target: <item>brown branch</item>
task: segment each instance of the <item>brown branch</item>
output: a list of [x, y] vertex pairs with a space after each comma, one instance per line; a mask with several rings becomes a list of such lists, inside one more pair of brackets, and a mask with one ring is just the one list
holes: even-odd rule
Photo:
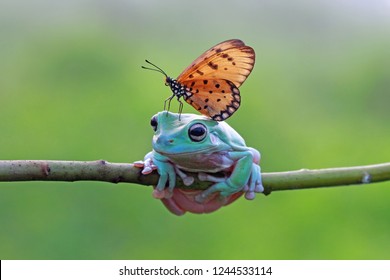
[[[159, 178], [157, 172], [147, 175], [142, 175], [139, 169], [132, 164], [124, 163], [111, 163], [103, 160], [93, 161], [59, 161], [37, 160], [10, 160], [8, 161], [0, 161], [0, 181], [70, 181], [101, 181], [115, 183], [131, 183], [145, 185], [156, 185]], [[390, 180], [390, 163], [383, 163], [383, 164], [338, 168], [319, 169], [313, 170], [303, 169], [295, 171], [264, 173], [262, 175], [266, 194], [276, 191], [284, 190], [314, 188], [358, 184], [365, 184], [383, 181]], [[206, 189], [213, 183], [207, 182], [201, 182], [194, 173], [195, 182], [189, 187], [193, 189]], [[178, 178], [177, 187], [188, 188]]]

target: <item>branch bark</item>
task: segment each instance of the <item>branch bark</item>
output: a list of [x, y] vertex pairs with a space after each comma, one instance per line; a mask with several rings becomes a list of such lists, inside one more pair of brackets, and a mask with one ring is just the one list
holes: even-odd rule
[[[158, 174], [154, 172], [148, 175], [142, 175], [139, 169], [132, 164], [124, 163], [111, 163], [103, 160], [93, 161], [60, 161], [38, 160], [10, 160], [6, 161], [0, 161], [0, 181], [63, 181], [101, 181], [115, 183], [131, 183], [145, 185], [156, 185], [158, 180]], [[361, 166], [337, 168], [317, 169], [310, 170], [304, 169], [293, 171], [265, 173], [262, 174], [265, 191], [264, 194], [269, 194], [274, 191], [325, 187], [349, 185], [364, 184], [390, 180], [390, 162], [380, 164]], [[194, 174], [195, 182], [190, 187], [186, 187], [179, 178], [176, 186], [181, 188], [204, 189], [208, 188], [212, 183], [208, 182], [203, 182], [197, 179], [196, 174]]]

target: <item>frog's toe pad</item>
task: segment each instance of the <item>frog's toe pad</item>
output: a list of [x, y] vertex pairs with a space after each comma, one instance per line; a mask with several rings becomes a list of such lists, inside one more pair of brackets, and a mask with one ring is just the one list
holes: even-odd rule
[[255, 197], [255, 192], [249, 191], [245, 193], [245, 198], [248, 200], [253, 200]]
[[153, 172], [153, 168], [152, 168], [148, 166], [144, 167], [144, 168], [141, 173], [144, 175], [145, 175], [149, 174]]
[[264, 188], [262, 184], [260, 184], [262, 183], [250, 186], [246, 185], [242, 190], [244, 193], [245, 191], [245, 198], [249, 200], [253, 200], [255, 197], [257, 192], [258, 193], [262, 193], [264, 192]]
[[257, 193], [263, 193], [264, 192], [264, 188], [262, 184], [258, 184], [257, 186], [256, 184], [255, 191]]
[[183, 178], [183, 182], [185, 186], [189, 186], [193, 184], [194, 180], [195, 179], [191, 176], [186, 176], [188, 177]]
[[143, 168], [141, 172], [144, 176], [145, 175], [152, 173], [155, 168], [150, 163], [141, 161], [137, 161], [133, 163], [134, 167], [141, 168]]
[[208, 174], [203, 172], [199, 172], [198, 175], [199, 180], [204, 181], [206, 181], [208, 176]]
[[144, 162], [142, 161], [137, 161], [133, 163], [134, 166], [138, 168], [143, 168], [144, 166]]

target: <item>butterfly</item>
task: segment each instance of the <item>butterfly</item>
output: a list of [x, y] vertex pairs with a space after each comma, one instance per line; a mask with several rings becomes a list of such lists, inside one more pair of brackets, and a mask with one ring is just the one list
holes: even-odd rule
[[144, 60], [155, 68], [142, 66], [142, 68], [159, 72], [165, 76], [165, 83], [172, 91], [172, 96], [166, 99], [163, 107], [169, 111], [171, 101], [175, 96], [179, 103], [179, 115], [181, 115], [183, 104], [180, 99], [181, 97], [198, 111], [203, 114], [217, 121], [221, 121], [225, 120], [234, 114], [240, 106], [241, 102], [241, 98], [239, 88], [249, 75], [254, 67], [255, 59], [255, 51], [250, 47], [245, 45], [244, 42], [238, 39], [233, 39], [219, 43], [206, 51], [196, 59], [175, 79], [171, 78], [159, 67], [147, 60]]

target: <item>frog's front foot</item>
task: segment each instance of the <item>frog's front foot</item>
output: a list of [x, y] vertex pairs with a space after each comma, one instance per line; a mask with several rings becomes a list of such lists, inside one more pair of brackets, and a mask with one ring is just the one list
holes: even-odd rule
[[[153, 152], [146, 155], [143, 161], [137, 161], [133, 163], [135, 167], [142, 168], [141, 173], [145, 175], [149, 174], [155, 170], [156, 170], [160, 176], [157, 184], [153, 192], [153, 197], [159, 199], [168, 198], [172, 197], [174, 188], [176, 183], [176, 178], [175, 167], [171, 164], [169, 162], [163, 161], [157, 159], [153, 156]], [[187, 184], [192, 178], [186, 178]]]
[[133, 163], [135, 167], [142, 168], [142, 169], [141, 173], [144, 175], [150, 174], [151, 173], [158, 168], [157, 167], [157, 166], [153, 164], [153, 163], [152, 159], [148, 158], [143, 161], [137, 161]]
[[255, 164], [252, 165], [252, 170], [251, 175], [248, 182], [244, 187], [243, 190], [245, 193], [245, 198], [249, 200], [253, 200], [255, 198], [255, 194], [258, 193], [262, 193], [264, 192], [264, 188], [262, 184], [261, 171], [260, 166]]
[[150, 174], [151, 173], [155, 170], [157, 169], [157, 165], [153, 163], [153, 152], [149, 152], [146, 156], [145, 154], [144, 160], [137, 161], [133, 163], [134, 166], [142, 169], [141, 173], [144, 175]]
[[[171, 178], [176, 178], [175, 173], [181, 178], [185, 186], [190, 186], [194, 182], [194, 178], [193, 177], [188, 175], [184, 172], [175, 166], [173, 166], [175, 172], [172, 172], [172, 170], [166, 166], [166, 167], [163, 172], [168, 175], [168, 179], [162, 179], [164, 182], [168, 181], [170, 185], [168, 188], [164, 188], [162, 189], [163, 184], [157, 185], [153, 192], [153, 197], [159, 199], [167, 198], [171, 198], [173, 194], [173, 189], [175, 186], [175, 182], [170, 182], [174, 179]], [[162, 175], [160, 172], [160, 180]]]

